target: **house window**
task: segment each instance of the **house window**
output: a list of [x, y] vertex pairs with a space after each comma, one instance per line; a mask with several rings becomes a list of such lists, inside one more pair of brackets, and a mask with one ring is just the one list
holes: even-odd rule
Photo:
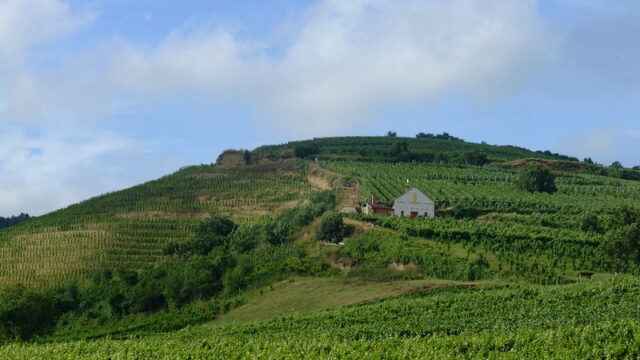
[[424, 216], [424, 217], [428, 217], [429, 216], [427, 211], [426, 213], [425, 211]]
[[404, 217], [404, 211], [401, 211], [401, 212], [400, 216], [403, 217]]

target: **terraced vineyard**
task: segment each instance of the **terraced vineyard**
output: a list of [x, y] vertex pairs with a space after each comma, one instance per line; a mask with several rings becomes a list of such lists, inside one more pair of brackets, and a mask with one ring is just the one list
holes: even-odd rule
[[[540, 283], [560, 283], [572, 278], [576, 271], [605, 271], [614, 269], [602, 251], [601, 245], [605, 239], [604, 232], [585, 229], [583, 223], [585, 217], [590, 216], [597, 222], [603, 224], [611, 223], [611, 214], [623, 207], [637, 208], [640, 197], [640, 183], [586, 174], [564, 174], [557, 177], [558, 193], [552, 195], [544, 193], [528, 193], [517, 188], [514, 184], [516, 174], [507, 170], [476, 167], [450, 167], [420, 164], [397, 164], [350, 162], [325, 162], [323, 167], [359, 179], [360, 201], [367, 201], [374, 195], [383, 201], [390, 201], [405, 192], [408, 187], [417, 187], [436, 202], [440, 215], [448, 217], [427, 221], [381, 217], [370, 217], [365, 219], [406, 234], [435, 240], [443, 244], [458, 243], [470, 248], [482, 249], [495, 255], [510, 272], [529, 281]], [[628, 272], [639, 273], [640, 267], [632, 265]]]
[[636, 181], [621, 180], [601, 176], [582, 174], [568, 174], [557, 178], [558, 193], [553, 195], [543, 194], [533, 194], [520, 191], [514, 184], [516, 173], [504, 170], [475, 167], [452, 167], [422, 164], [398, 164], [351, 162], [325, 162], [323, 166], [332, 171], [359, 178], [364, 186], [360, 188], [360, 201], [367, 201], [373, 193], [380, 201], [390, 201], [404, 193], [408, 187], [416, 187], [433, 199], [442, 209], [452, 205], [489, 211], [527, 213], [533, 212], [578, 214], [587, 211], [597, 211], [619, 207], [623, 205], [636, 206], [640, 197], [640, 183]]
[[220, 168], [214, 165], [188, 167], [168, 176], [125, 190], [97, 197], [16, 226], [0, 231], [0, 284], [17, 283], [29, 285], [53, 283], [68, 279], [83, 277], [96, 269], [109, 268], [128, 268], [139, 269], [160, 259], [163, 246], [169, 242], [179, 242], [188, 239], [196, 225], [205, 217], [215, 214], [232, 216], [239, 222], [258, 222], [264, 215], [276, 213], [282, 208], [294, 206], [305, 198], [312, 189], [305, 177], [305, 165], [294, 160], [277, 166], [255, 166], [240, 170]]

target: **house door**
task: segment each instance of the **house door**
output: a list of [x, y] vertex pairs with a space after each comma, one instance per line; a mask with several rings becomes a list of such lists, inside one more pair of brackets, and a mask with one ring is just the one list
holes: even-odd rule
[[410, 214], [411, 217], [414, 218], [412, 217], [416, 217], [418, 216], [418, 212], [416, 211], [412, 211]]

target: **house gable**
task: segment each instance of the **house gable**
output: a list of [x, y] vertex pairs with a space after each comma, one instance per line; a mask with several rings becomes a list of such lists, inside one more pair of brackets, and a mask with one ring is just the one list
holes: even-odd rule
[[420, 204], [431, 205], [435, 203], [432, 200], [422, 192], [416, 188], [412, 188], [406, 193], [396, 199], [394, 203], [399, 204]]

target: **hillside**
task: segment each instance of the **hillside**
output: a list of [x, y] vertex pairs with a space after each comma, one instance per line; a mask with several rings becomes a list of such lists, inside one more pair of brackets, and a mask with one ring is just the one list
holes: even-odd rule
[[175, 332], [120, 339], [109, 338], [40, 344], [13, 344], [0, 348], [0, 357], [16, 359], [55, 359], [108, 358], [116, 360], [133, 358], [162, 359], [188, 358], [192, 359], [243, 358], [295, 359], [304, 354], [304, 359], [462, 359], [637, 359], [640, 355], [637, 314], [640, 309], [638, 305], [639, 288], [632, 279], [618, 279], [614, 281], [585, 283], [566, 286], [539, 287], [503, 286], [476, 289], [460, 287], [427, 290], [365, 305], [341, 308], [310, 315], [282, 317], [263, 322], [229, 325], [216, 328], [194, 327]]
[[[184, 241], [192, 235], [194, 227], [212, 214], [230, 216], [242, 223], [259, 223], [262, 218], [301, 204], [314, 189], [326, 189], [341, 176], [346, 183], [351, 179], [360, 185], [346, 190], [337, 182], [341, 206], [357, 206], [373, 196], [383, 201], [389, 201], [403, 192], [407, 186], [417, 187], [434, 199], [443, 216], [448, 214], [460, 220], [453, 226], [500, 227], [501, 231], [521, 231], [552, 239], [572, 239], [569, 244], [584, 238], [584, 244], [598, 244], [603, 235], [586, 233], [579, 228], [583, 214], [592, 213], [604, 218], [621, 205], [635, 207], [640, 197], [638, 182], [578, 172], [585, 165], [560, 155], [532, 151], [512, 146], [495, 146], [432, 138], [367, 137], [316, 139], [258, 148], [250, 153], [257, 165], [227, 168], [216, 165], [191, 166], [159, 179], [128, 189], [100, 196], [0, 231], [0, 283], [46, 284], [87, 277], [94, 271], [105, 268], [141, 269], [163, 259], [162, 250], [167, 243]], [[557, 162], [576, 164], [572, 170], [557, 172], [558, 193], [553, 195], [524, 193], [513, 186], [518, 166], [534, 157], [551, 166]], [[400, 143], [407, 143], [411, 153], [445, 154], [448, 160], [469, 152], [485, 153], [493, 163], [482, 166], [440, 163], [400, 163], [375, 162]], [[323, 158], [321, 168], [313, 171], [321, 176], [311, 176], [306, 163], [295, 159], [281, 160], [311, 148], [311, 157]], [[552, 261], [565, 261], [565, 255]], [[567, 269], [580, 270], [577, 264]]]
[[[39, 354], [45, 359], [60, 346], [88, 346], [100, 353], [142, 336], [139, 350], [144, 352], [160, 343], [184, 342], [187, 350], [206, 337], [222, 338], [223, 348], [202, 345], [204, 359], [214, 349], [238, 358], [247, 355], [239, 344], [247, 342], [285, 356], [289, 346], [323, 348], [338, 343], [335, 355], [359, 358], [388, 350], [399, 352], [423, 338], [430, 345], [416, 348], [410, 356], [481, 357], [498, 348], [518, 349], [534, 357], [573, 338], [574, 326], [591, 335], [600, 331], [624, 332], [636, 325], [632, 315], [638, 310], [637, 277], [640, 273], [640, 182], [593, 172], [583, 163], [558, 155], [451, 140], [383, 137], [320, 139], [259, 148], [250, 152], [232, 151], [231, 168], [215, 164], [188, 167], [148, 183], [100, 196], [0, 231], [0, 320], [0, 340], [38, 338], [47, 345], [9, 347], [25, 358]], [[436, 202], [436, 219], [354, 214], [343, 217], [334, 211], [347, 207], [358, 207], [373, 197], [390, 202], [411, 187], [419, 189]], [[516, 185], [530, 162], [552, 175], [556, 189], [550, 193], [526, 191]], [[576, 345], [568, 348], [567, 357], [591, 357], [602, 353], [584, 352]], [[21, 316], [30, 318], [39, 311], [49, 317], [33, 328]], [[414, 156], [405, 154], [437, 154], [438, 161], [405, 161]], [[383, 333], [396, 338], [398, 343], [379, 343]], [[362, 348], [349, 348], [343, 339], [357, 340]], [[483, 166], [464, 163], [461, 159], [483, 159]], [[337, 232], [337, 238], [323, 238], [327, 228]], [[206, 327], [178, 332], [173, 331], [204, 323]], [[614, 313], [621, 316], [606, 324], [601, 320]], [[526, 317], [521, 308], [544, 316]], [[544, 337], [544, 343], [531, 343], [530, 337]], [[25, 288], [8, 286], [18, 283], [32, 286]], [[556, 330], [562, 335], [557, 340], [550, 335]], [[467, 325], [470, 316], [480, 320]], [[105, 335], [117, 340], [100, 340]]]
[[162, 258], [162, 248], [170, 241], [185, 241], [193, 232], [194, 227], [211, 214], [228, 215], [242, 222], [254, 222], [263, 216], [277, 213], [282, 209], [296, 206], [312, 189], [306, 178], [304, 164], [294, 161], [239, 169], [222, 168], [215, 165], [191, 166], [159, 179], [124, 190], [93, 198], [10, 228], [0, 230], [0, 283], [45, 284], [89, 276], [93, 271], [105, 268], [143, 268]]
[[445, 163], [457, 163], [473, 165], [482, 165], [489, 162], [499, 162], [527, 158], [535, 158], [549, 160], [577, 161], [577, 159], [547, 151], [533, 151], [515, 146], [500, 146], [468, 142], [452, 137], [448, 140], [436, 138], [417, 138], [386, 136], [384, 137], [350, 137], [316, 138], [311, 140], [295, 141], [280, 145], [269, 145], [260, 147], [251, 152], [258, 156], [275, 157], [287, 154], [308, 157], [316, 157], [327, 160], [387, 161], [413, 161]]

